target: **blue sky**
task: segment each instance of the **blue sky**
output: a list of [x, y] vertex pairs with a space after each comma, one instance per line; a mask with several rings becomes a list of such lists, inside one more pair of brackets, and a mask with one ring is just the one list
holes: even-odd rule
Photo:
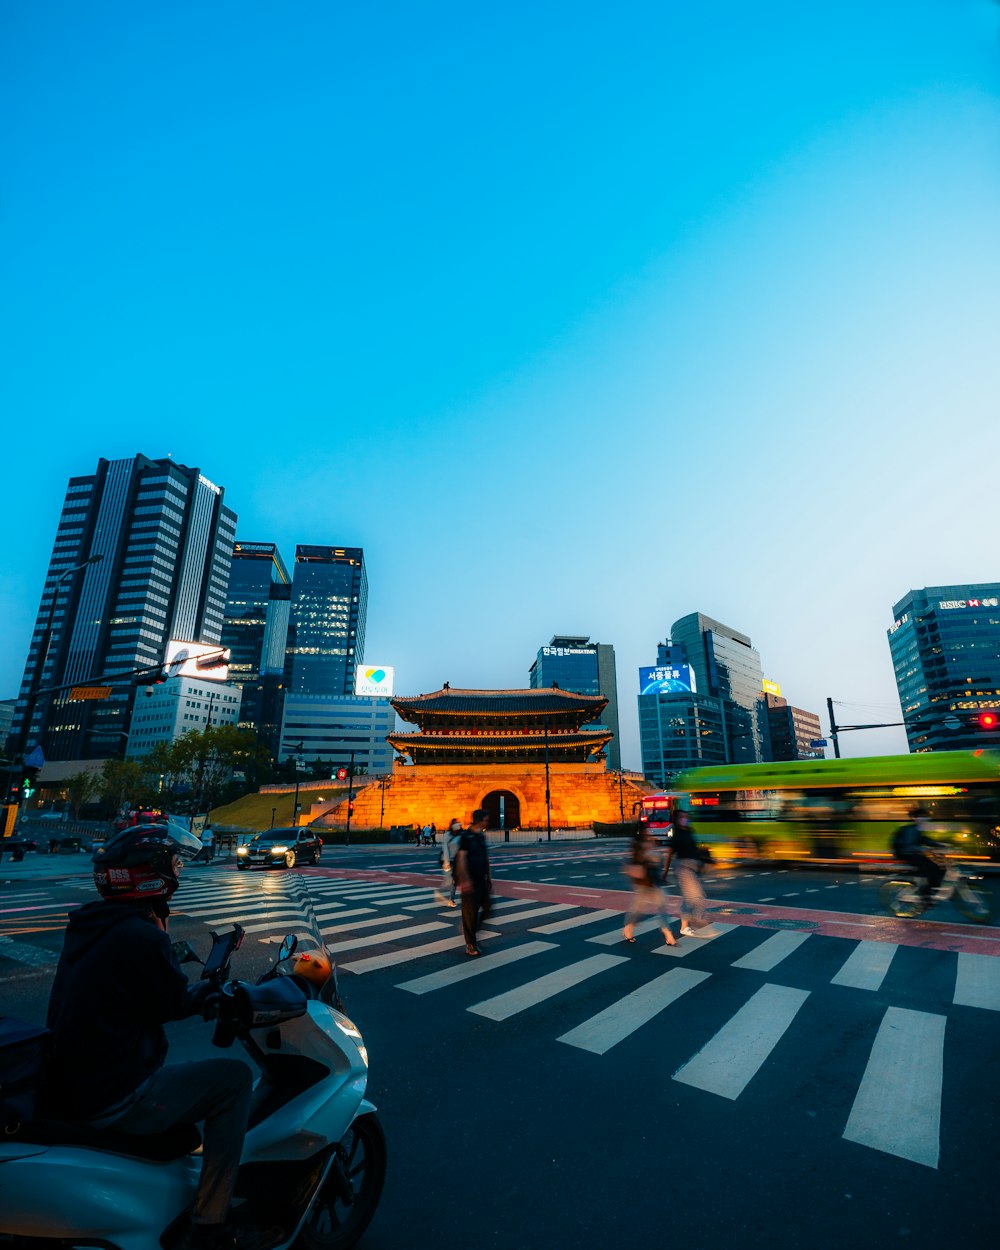
[[[1000, 7], [989, 0], [868, 0], [818, 8], [800, 3], [575, 3], [302, 5], [7, 2], [0, 12], [0, 115], [4, 129], [0, 198], [0, 403], [6, 428], [0, 618], [0, 689], [16, 693], [67, 477], [91, 471], [99, 456], [171, 455], [224, 486], [244, 540], [277, 541], [290, 561], [298, 541], [363, 545], [370, 575], [367, 660], [395, 664], [399, 688], [524, 685], [535, 652], [554, 632], [585, 633], [616, 646], [625, 764], [638, 765], [637, 674], [678, 617], [698, 609], [748, 633], [791, 702], [820, 712], [828, 695], [845, 704], [842, 720], [895, 720], [899, 710], [884, 631], [908, 588], [998, 577], [994, 485], [1000, 441]], [[845, 755], [906, 748], [900, 730], [845, 737]]]

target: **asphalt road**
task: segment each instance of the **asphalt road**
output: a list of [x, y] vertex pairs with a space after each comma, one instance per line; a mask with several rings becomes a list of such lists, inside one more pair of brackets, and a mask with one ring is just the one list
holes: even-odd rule
[[[493, 855], [497, 905], [479, 961], [465, 960], [456, 912], [436, 905], [430, 888], [437, 852], [410, 847], [327, 851], [321, 868], [284, 873], [237, 873], [226, 863], [188, 870], [177, 898], [171, 933], [204, 947], [209, 929], [238, 920], [249, 928], [237, 971], [248, 978], [264, 970], [282, 933], [300, 924], [304, 887], [341, 969], [341, 991], [371, 1053], [370, 1093], [387, 1129], [391, 1166], [382, 1205], [363, 1244], [373, 1250], [487, 1245], [574, 1250], [582, 1239], [613, 1248], [651, 1237], [695, 1250], [742, 1244], [820, 1250], [854, 1246], [937, 1247], [943, 1238], [987, 1246], [998, 1237], [1000, 930], [966, 925], [947, 903], [929, 921], [902, 922], [880, 915], [877, 876], [749, 868], [715, 870], [705, 881], [719, 937], [665, 948], [657, 932], [641, 933], [634, 947], [620, 942], [621, 912], [629, 900], [617, 844], [500, 847]], [[68, 909], [92, 898], [86, 857], [32, 857], [0, 868], [0, 985], [5, 1011], [41, 1020]], [[174, 1056], [193, 1057], [208, 1050], [208, 1026], [189, 1020], [171, 1027]]]

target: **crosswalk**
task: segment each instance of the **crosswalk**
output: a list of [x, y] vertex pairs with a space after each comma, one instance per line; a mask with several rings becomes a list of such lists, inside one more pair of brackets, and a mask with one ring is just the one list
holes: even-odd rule
[[[307, 925], [322, 936], [342, 972], [354, 977], [387, 975], [387, 987], [501, 1024], [532, 1012], [550, 1028], [552, 1043], [602, 1058], [644, 1031], [668, 1027], [672, 1012], [725, 1000], [729, 1016], [719, 1025], [711, 1008], [704, 1014], [714, 1023], [666, 1079], [714, 1097], [736, 1102], [760, 1074], [773, 1071], [789, 1042], [818, 1021], [824, 994], [852, 991], [870, 1002], [871, 1034], [842, 1137], [846, 1141], [930, 1168], [939, 1167], [945, 1051], [949, 1020], [956, 1011], [1000, 1012], [1000, 958], [985, 953], [908, 951], [904, 960], [894, 943], [826, 937], [808, 932], [714, 922], [712, 937], [664, 945], [654, 916], [635, 925], [636, 946], [622, 944], [620, 912], [576, 903], [510, 898], [498, 899], [482, 937], [483, 955], [466, 961], [457, 910], [443, 906], [431, 887], [374, 879], [333, 878], [309, 873], [249, 878], [210, 868], [187, 880], [173, 910], [213, 928], [239, 922], [253, 939], [268, 944]], [[913, 959], [934, 960], [934, 989], [926, 1011], [913, 1007]], [[19, 899], [26, 917], [33, 907], [48, 915], [43, 891]], [[906, 985], [905, 1005], [884, 1005], [895, 985]], [[905, 982], [899, 963], [908, 959]]]

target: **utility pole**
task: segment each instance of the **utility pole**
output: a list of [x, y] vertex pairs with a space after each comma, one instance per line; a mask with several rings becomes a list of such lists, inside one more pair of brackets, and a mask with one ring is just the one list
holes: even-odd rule
[[827, 702], [828, 714], [830, 726], [830, 733], [834, 748], [835, 758], [841, 758], [838, 736], [838, 728], [836, 724], [833, 708], [833, 702], [832, 697], [828, 697]]
[[620, 810], [620, 820], [623, 825], [624, 823], [623, 789], [623, 771], [619, 768], [619, 788]]

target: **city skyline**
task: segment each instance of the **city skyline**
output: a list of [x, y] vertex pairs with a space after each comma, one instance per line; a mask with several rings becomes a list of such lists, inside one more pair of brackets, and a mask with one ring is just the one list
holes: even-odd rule
[[[746, 632], [790, 703], [822, 714], [831, 695], [845, 724], [901, 718], [886, 630], [909, 589], [996, 580], [996, 557], [978, 467], [1000, 454], [1000, 364], [992, 342], [1000, 308], [1000, 169], [1000, 9], [985, 0], [842, 6], [836, 18], [781, 2], [762, 14], [728, 2], [709, 10], [629, 2], [612, 12], [515, 3], [494, 17], [452, 4], [292, 16], [263, 7], [229, 8], [193, 15], [102, 2], [86, 11], [11, 5], [0, 18], [0, 108], [13, 119], [2, 202], [7, 240], [0, 405], [9, 416], [0, 597], [0, 695], [17, 693], [66, 482], [101, 457], [171, 456], [224, 486], [246, 541], [363, 546], [371, 590], [364, 658], [396, 665], [399, 690], [520, 686], [540, 640], [564, 631], [606, 640], [616, 651], [624, 763], [638, 765], [637, 678], [676, 619], [697, 611]], [[845, 756], [907, 750], [902, 729], [844, 735]]]

